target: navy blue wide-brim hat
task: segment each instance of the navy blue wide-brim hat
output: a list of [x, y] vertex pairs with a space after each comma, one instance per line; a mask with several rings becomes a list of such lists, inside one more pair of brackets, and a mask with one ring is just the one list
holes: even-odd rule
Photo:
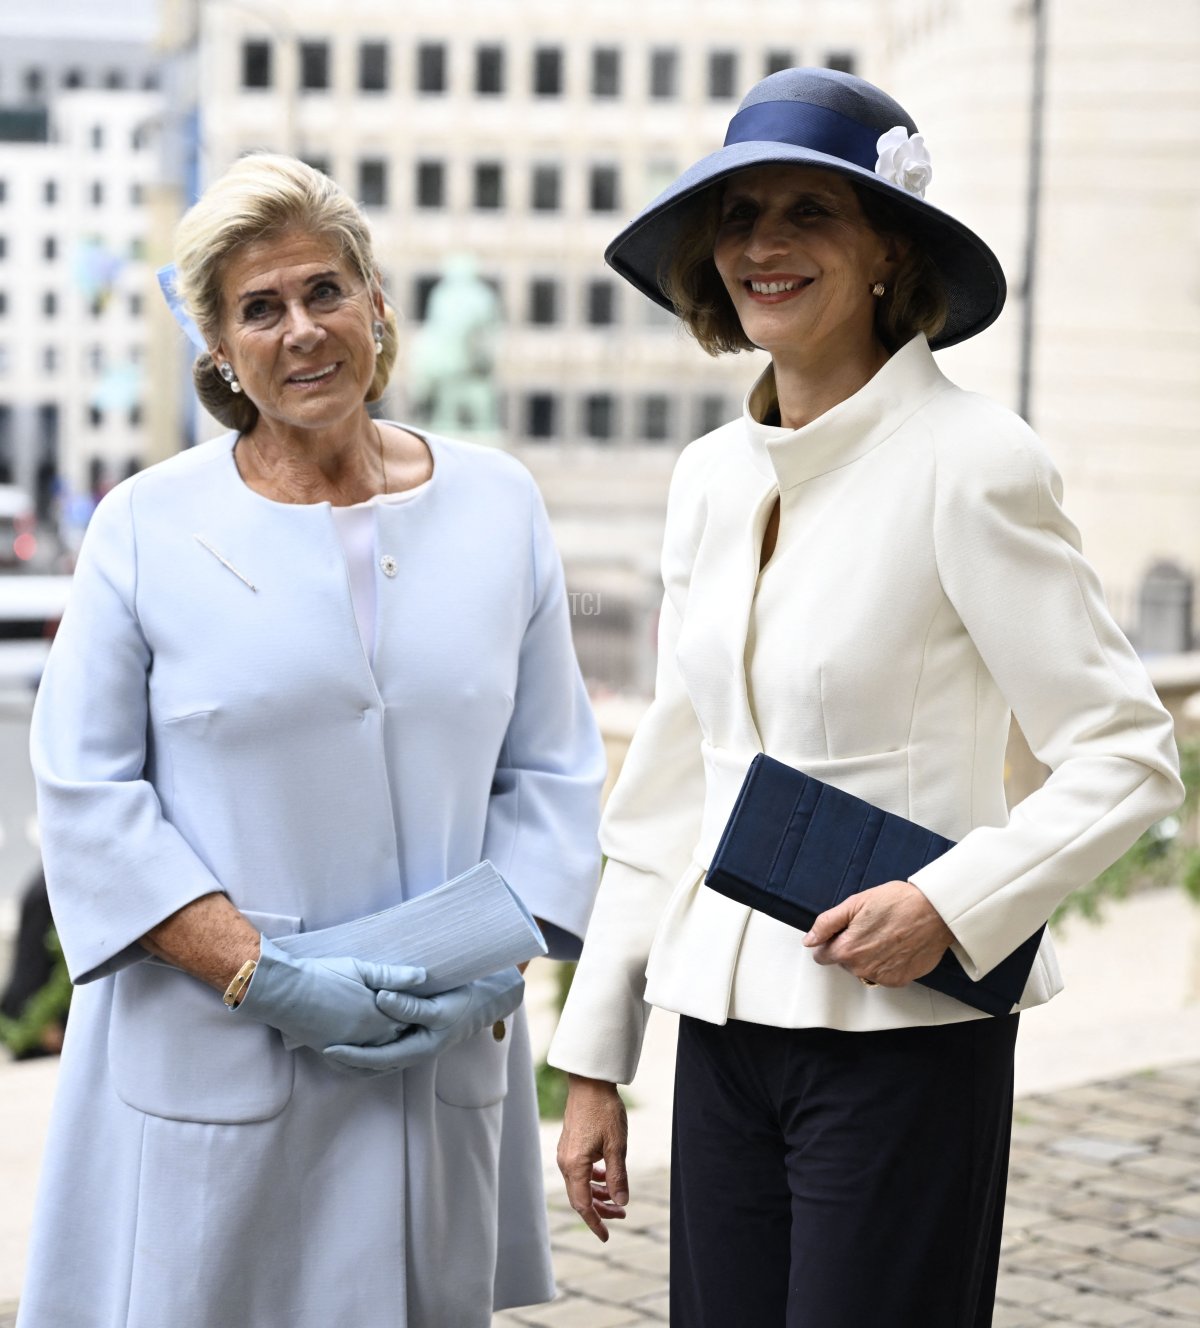
[[660, 283], [685, 227], [695, 224], [689, 201], [738, 171], [769, 164], [814, 166], [834, 172], [889, 199], [903, 217], [907, 232], [920, 244], [941, 274], [948, 303], [947, 324], [929, 343], [936, 349], [963, 341], [988, 327], [999, 315], [1006, 297], [1006, 283], [1000, 264], [988, 246], [967, 226], [923, 200], [923, 188], [930, 175], [928, 156], [913, 120], [896, 101], [865, 80], [823, 67], [780, 70], [757, 83], [744, 98], [729, 125], [724, 146], [687, 169], [614, 238], [604, 256], [615, 271], [664, 308], [673, 308]]

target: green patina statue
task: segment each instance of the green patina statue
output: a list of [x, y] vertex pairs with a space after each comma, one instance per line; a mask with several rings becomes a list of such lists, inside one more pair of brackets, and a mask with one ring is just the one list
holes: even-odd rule
[[413, 342], [409, 360], [409, 387], [412, 404], [433, 430], [485, 442], [498, 440], [497, 400], [493, 379], [495, 360], [495, 337], [501, 322], [500, 304], [494, 289], [478, 275], [474, 258], [461, 253], [446, 260], [442, 276], [430, 294], [424, 323]]

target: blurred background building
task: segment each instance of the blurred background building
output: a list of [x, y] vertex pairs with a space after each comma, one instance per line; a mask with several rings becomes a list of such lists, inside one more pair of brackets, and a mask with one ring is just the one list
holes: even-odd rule
[[146, 185], [159, 174], [151, 131], [160, 112], [158, 61], [143, 32], [122, 37], [57, 29], [52, 13], [39, 22], [23, 16], [30, 35], [6, 34], [0, 42], [0, 481], [19, 484], [34, 496], [40, 516], [49, 518], [60, 477], [77, 490], [100, 487], [145, 462], [141, 379], [146, 356]]
[[1193, 0], [1149, 0], [1135, 12], [1114, 0], [651, 0], [341, 0], [115, 0], [101, 12], [83, 0], [61, 0], [45, 14], [0, 14], [0, 470], [33, 490], [49, 515], [54, 495], [85, 498], [134, 468], [217, 431], [191, 404], [188, 348], [157, 295], [152, 270], [170, 258], [170, 228], [200, 188], [246, 150], [291, 151], [336, 177], [368, 210], [390, 299], [404, 324], [399, 369], [384, 410], [400, 420], [421, 418], [404, 367], [447, 256], [468, 253], [499, 299], [496, 376], [503, 442], [533, 469], [548, 498], [576, 600], [577, 646], [594, 693], [645, 696], [652, 680], [657, 558], [666, 485], [680, 446], [735, 414], [762, 356], [706, 357], [667, 317], [604, 268], [602, 250], [617, 228], [689, 162], [718, 146], [742, 92], [766, 72], [800, 62], [854, 70], [892, 90], [927, 132], [936, 171], [929, 196], [990, 240], [1010, 277], [1010, 302], [995, 329], [940, 356], [949, 375], [1025, 413], [1064, 470], [1069, 505], [1120, 620], [1144, 651], [1190, 650], [1200, 533], [1200, 9]]

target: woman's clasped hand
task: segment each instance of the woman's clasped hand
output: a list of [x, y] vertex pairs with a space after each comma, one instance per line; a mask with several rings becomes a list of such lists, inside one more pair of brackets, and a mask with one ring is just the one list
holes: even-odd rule
[[891, 881], [854, 894], [818, 917], [802, 942], [810, 948], [817, 964], [840, 965], [853, 975], [871, 984], [898, 989], [930, 973], [953, 942], [953, 933], [917, 886], [906, 881]]
[[[259, 957], [252, 980], [234, 1014], [276, 1027], [291, 1047], [303, 1045], [320, 1052], [335, 1044], [378, 1045], [394, 1041], [421, 1013], [422, 999], [411, 994], [411, 989], [426, 980], [424, 968], [375, 964], [348, 957], [312, 958], [290, 956], [263, 935]], [[404, 996], [404, 1023], [400, 1022], [400, 1008], [389, 1014], [377, 1005], [377, 992]]]
[[370, 1074], [393, 1072], [435, 1057], [449, 1047], [512, 1013], [520, 1003], [524, 984], [520, 973], [514, 967], [436, 995], [422, 997], [411, 990], [426, 982], [426, 970], [414, 966], [377, 964], [348, 957], [314, 958], [290, 956], [263, 935], [255, 974], [234, 1014], [276, 1027], [289, 1047], [306, 1046], [323, 1054], [329, 1062], [349, 1070]]
[[360, 1044], [335, 1045], [325, 1048], [325, 1059], [347, 1070], [368, 1074], [390, 1073], [435, 1058], [451, 1047], [512, 1014], [520, 1004], [525, 984], [519, 969], [511, 967], [428, 998], [415, 997], [409, 992], [392, 988], [380, 988], [375, 999], [380, 1011], [393, 1018], [404, 1031], [398, 1039], [384, 1045]]

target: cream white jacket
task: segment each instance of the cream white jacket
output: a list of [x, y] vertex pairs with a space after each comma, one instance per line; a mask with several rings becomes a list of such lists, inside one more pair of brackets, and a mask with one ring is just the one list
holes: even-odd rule
[[[668, 504], [656, 691], [608, 804], [600, 840], [609, 859], [578, 972], [550, 1053], [553, 1065], [604, 1080], [627, 1083], [635, 1071], [650, 1004], [718, 1023], [734, 1018], [778, 1026], [864, 1030], [958, 1021], [979, 1013], [914, 983], [902, 989], [866, 988], [840, 967], [820, 967], [802, 945], [802, 933], [709, 890], [701, 882], [750, 760], [759, 750], [961, 842], [913, 877], [952, 930], [959, 959], [978, 978], [1036, 930], [1070, 891], [1094, 877], [1181, 798], [1172, 726], [1133, 650], [1113, 621], [1060, 500], [1061, 484], [1044, 447], [1018, 416], [947, 381], [920, 336], [899, 350], [859, 392], [797, 432], [756, 425], [754, 403], [773, 391], [770, 369], [748, 397], [743, 417], [692, 443], [678, 460]], [[1002, 781], [1010, 706], [1036, 754], [1053, 772], [1045, 785], [1008, 814]], [[1045, 937], [1018, 1009], [1045, 1002], [1062, 986], [1049, 936]], [[760, 575], [758, 552], [777, 495], [781, 519], [776, 551]]]

